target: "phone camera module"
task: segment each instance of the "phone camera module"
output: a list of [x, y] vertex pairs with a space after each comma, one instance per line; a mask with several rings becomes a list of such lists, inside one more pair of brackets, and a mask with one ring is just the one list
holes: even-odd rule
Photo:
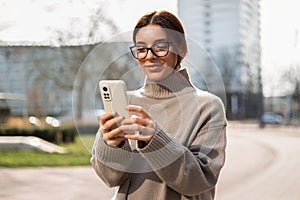
[[106, 92], [108, 91], [108, 88], [107, 87], [103, 87], [103, 91]]

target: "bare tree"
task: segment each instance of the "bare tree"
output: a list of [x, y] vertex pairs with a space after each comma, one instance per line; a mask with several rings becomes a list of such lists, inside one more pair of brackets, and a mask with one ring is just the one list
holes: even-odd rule
[[292, 106], [293, 103], [292, 100], [294, 101], [296, 105], [296, 109], [295, 112], [297, 113], [299, 108], [300, 100], [300, 64], [294, 64], [283, 73], [280, 80], [281, 86], [281, 87], [285, 87], [287, 91], [287, 95], [289, 102], [288, 100], [285, 116], [285, 123], [288, 123], [290, 120], [290, 116], [293, 111]]
[[[241, 116], [254, 116], [255, 111], [257, 116], [260, 116], [262, 112], [262, 93], [262, 87], [261, 70], [257, 52], [256, 46], [250, 47], [247, 51], [238, 46], [228, 47], [220, 48], [214, 58], [221, 72], [225, 87], [228, 99], [228, 108], [230, 108], [232, 112], [231, 114]], [[251, 107], [255, 106], [256, 104], [256, 108], [247, 108], [247, 106]], [[240, 105], [239, 101], [243, 101], [244, 102]], [[253, 50], [249, 49], [253, 47]]]
[[297, 92], [296, 88], [298, 87], [296, 86], [300, 84], [300, 64], [295, 64], [291, 66], [286, 70], [284, 71], [280, 79], [282, 86], [288, 85], [288, 86], [290, 89], [289, 93], [293, 93]]
[[236, 47], [231, 49], [223, 48], [219, 51], [218, 55], [219, 56], [215, 59], [222, 75], [225, 87], [228, 92], [232, 92], [236, 90], [237, 90], [241, 89], [236, 87], [241, 85], [240, 77], [239, 73], [240, 71], [239, 66], [240, 68], [239, 54], [238, 50]]
[[[52, 81], [57, 86], [67, 91], [77, 90], [76, 101], [76, 118], [81, 118], [83, 106], [83, 91], [85, 87], [86, 80], [90, 75], [89, 71], [87, 70], [77, 74], [81, 63], [94, 46], [105, 38], [105, 34], [110, 35], [118, 30], [118, 28], [110, 18], [108, 18], [103, 9], [103, 4], [99, 4], [94, 10], [96, 11], [89, 18], [89, 23], [83, 28], [78, 26], [78, 21], [71, 21], [69, 25], [69, 31], [55, 30], [54, 35], [56, 45], [61, 47], [56, 47], [45, 49], [41, 47], [40, 51], [35, 52], [33, 68], [39, 71], [40, 75]], [[76, 88], [73, 88], [75, 78], [77, 78], [78, 84], [75, 84]]]

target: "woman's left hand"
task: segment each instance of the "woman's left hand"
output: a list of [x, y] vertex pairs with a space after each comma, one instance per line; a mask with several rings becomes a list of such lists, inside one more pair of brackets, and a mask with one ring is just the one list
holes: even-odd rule
[[142, 107], [133, 105], [129, 105], [127, 108], [131, 116], [132, 117], [123, 120], [120, 128], [126, 133], [129, 133], [124, 136], [124, 137], [128, 139], [134, 140], [143, 141], [147, 143], [151, 140], [155, 132], [156, 126], [155, 122], [152, 120], [150, 116]]

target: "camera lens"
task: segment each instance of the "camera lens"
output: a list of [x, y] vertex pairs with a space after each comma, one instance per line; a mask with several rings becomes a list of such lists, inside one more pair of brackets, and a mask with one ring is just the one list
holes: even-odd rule
[[107, 92], [108, 90], [108, 88], [107, 87], [103, 87], [103, 91]]

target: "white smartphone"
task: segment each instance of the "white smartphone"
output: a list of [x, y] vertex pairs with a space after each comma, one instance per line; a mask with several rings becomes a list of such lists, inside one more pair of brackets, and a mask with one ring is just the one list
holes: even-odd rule
[[120, 80], [102, 80], [100, 81], [99, 82], [99, 88], [102, 99], [103, 104], [105, 112], [111, 112], [113, 111], [118, 113], [118, 114], [127, 118], [130, 116], [128, 110], [125, 109], [128, 105], [128, 101], [126, 85], [124, 81]]

